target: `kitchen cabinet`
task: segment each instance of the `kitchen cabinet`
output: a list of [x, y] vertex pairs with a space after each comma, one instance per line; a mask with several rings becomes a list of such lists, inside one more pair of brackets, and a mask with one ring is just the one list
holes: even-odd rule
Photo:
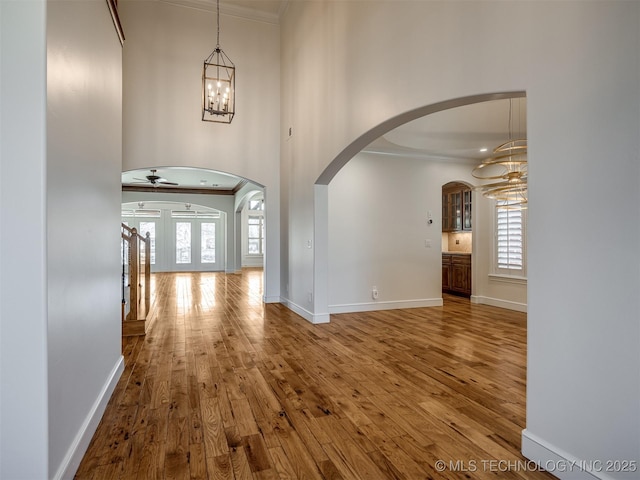
[[442, 258], [442, 289], [443, 293], [450, 293], [468, 297], [471, 295], [471, 255], [462, 253], [443, 253]]
[[462, 191], [463, 206], [462, 215], [462, 229], [465, 231], [472, 231], [472, 193], [471, 189], [467, 188]]
[[442, 266], [442, 292], [449, 292], [451, 288], [450, 284], [451, 272], [451, 255], [443, 255]]
[[472, 231], [472, 191], [467, 185], [457, 182], [452, 182], [443, 186], [442, 193], [442, 232]]

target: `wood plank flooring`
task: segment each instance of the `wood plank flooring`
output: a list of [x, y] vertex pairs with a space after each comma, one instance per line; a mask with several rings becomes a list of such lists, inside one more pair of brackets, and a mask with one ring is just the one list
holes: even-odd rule
[[465, 299], [446, 296], [444, 307], [332, 315], [330, 324], [312, 325], [280, 304], [262, 304], [262, 270], [250, 269], [237, 276], [218, 273], [153, 274], [153, 319], [147, 336], [123, 338], [125, 369], [94, 437], [77, 472], [76, 479], [434, 479], [482, 479], [486, 478], [549, 479], [553, 476], [533, 469], [519, 453], [521, 432], [525, 424], [526, 314], [471, 304]]

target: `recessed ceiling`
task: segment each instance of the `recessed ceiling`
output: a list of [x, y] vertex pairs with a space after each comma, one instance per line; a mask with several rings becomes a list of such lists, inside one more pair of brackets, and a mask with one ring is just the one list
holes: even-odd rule
[[511, 139], [526, 138], [526, 98], [517, 98], [512, 100], [506, 99], [478, 103], [434, 113], [405, 124], [389, 132], [370, 144], [365, 150], [369, 152], [423, 157], [435, 160], [461, 161], [475, 163], [489, 156], [495, 147]]
[[[146, 177], [152, 175], [151, 169], [130, 170], [122, 173], [122, 180], [123, 190], [147, 191], [180, 191], [185, 189], [198, 190], [197, 193], [230, 194], [234, 193], [248, 182], [244, 178], [229, 174], [212, 170], [187, 167], [152, 167], [156, 170], [155, 175], [161, 177], [154, 186]], [[163, 181], [176, 183], [179, 185], [165, 185]]]

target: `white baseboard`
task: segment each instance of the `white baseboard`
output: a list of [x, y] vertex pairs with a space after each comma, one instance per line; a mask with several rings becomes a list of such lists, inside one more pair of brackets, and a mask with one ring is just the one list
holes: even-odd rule
[[73, 479], [76, 472], [103, 415], [107, 405], [124, 369], [124, 357], [120, 356], [90, 411], [82, 425], [56, 473], [53, 480], [62, 480]]
[[443, 298], [397, 301], [361, 303], [355, 304], [333, 305], [328, 307], [329, 313], [315, 314], [287, 299], [281, 297], [278, 301], [311, 323], [316, 324], [329, 323], [331, 314], [349, 313], [410, 308], [431, 307], [443, 306]]
[[498, 307], [521, 312], [526, 313], [527, 311], [527, 303], [514, 302], [490, 297], [472, 295], [470, 299], [471, 303], [477, 304], [481, 304]]
[[264, 296], [263, 298], [263, 302], [266, 303], [281, 303], [281, 297], [277, 296]]
[[281, 298], [280, 302], [288, 308], [293, 311], [300, 316], [311, 323], [315, 324], [330, 323], [330, 313], [320, 314], [315, 314], [296, 304], [287, 299]]
[[399, 309], [429, 307], [436, 307], [443, 306], [443, 298], [434, 298], [430, 299], [405, 300], [393, 301], [372, 302], [336, 305], [330, 305], [328, 308], [331, 314], [347, 313]]
[[526, 429], [522, 431], [522, 445], [521, 450], [523, 455], [537, 464], [541, 468], [562, 480], [592, 480], [596, 479], [605, 480], [613, 480], [613, 478], [605, 472], [607, 465], [602, 462], [581, 460], [561, 450], [538, 437]]
[[262, 267], [264, 266], [264, 262], [262, 258], [259, 258], [261, 259], [250, 261], [252, 260], [243, 260], [241, 265], [243, 268], [246, 267], [254, 268], [257, 267]]

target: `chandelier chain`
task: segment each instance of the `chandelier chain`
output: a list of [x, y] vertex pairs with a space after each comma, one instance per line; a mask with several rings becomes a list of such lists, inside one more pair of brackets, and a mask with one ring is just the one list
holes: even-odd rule
[[509, 101], [509, 123], [508, 128], [509, 140], [512, 140], [512, 103], [513, 99], [510, 98]]

